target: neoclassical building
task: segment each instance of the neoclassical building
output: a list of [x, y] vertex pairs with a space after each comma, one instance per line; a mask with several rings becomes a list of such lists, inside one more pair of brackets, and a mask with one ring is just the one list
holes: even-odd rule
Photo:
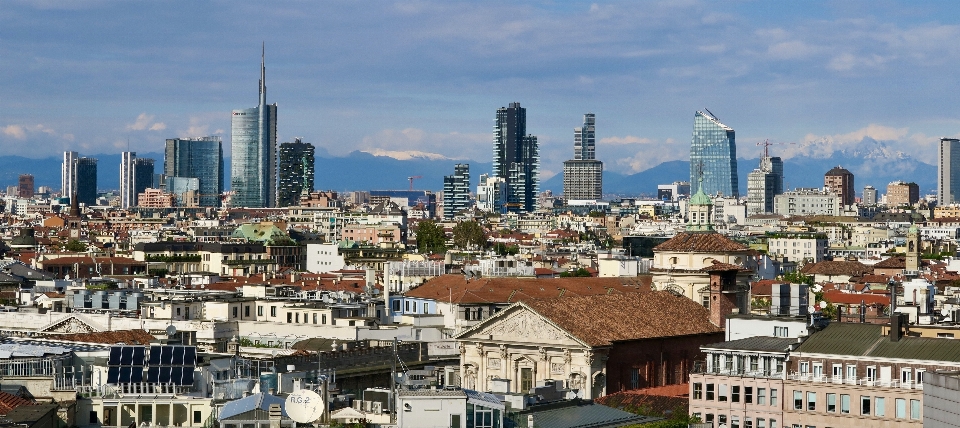
[[749, 283], [754, 271], [748, 268], [751, 264], [754, 251], [743, 245], [730, 239], [714, 230], [711, 220], [713, 216], [713, 205], [711, 199], [701, 189], [689, 200], [689, 219], [685, 231], [653, 248], [652, 289], [668, 291], [684, 296], [704, 306], [709, 306], [710, 288], [710, 272], [718, 264], [738, 266], [742, 268], [736, 273], [736, 288], [740, 295], [736, 298], [743, 303], [742, 311], [748, 307]]
[[461, 353], [461, 382], [464, 389], [492, 390], [491, 381], [509, 380], [511, 392], [524, 393], [544, 380], [560, 380], [581, 398], [590, 399], [614, 392], [686, 382], [694, 360], [700, 357], [699, 346], [724, 340], [722, 330], [710, 321], [710, 311], [690, 300], [671, 293], [654, 291], [569, 297], [527, 301], [514, 304], [457, 336]]

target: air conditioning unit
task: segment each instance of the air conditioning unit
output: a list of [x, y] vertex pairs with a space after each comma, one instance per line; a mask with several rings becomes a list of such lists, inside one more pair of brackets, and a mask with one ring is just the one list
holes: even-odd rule
[[371, 413], [375, 414], [379, 414], [382, 413], [382, 403], [380, 402], [372, 402], [372, 404]]

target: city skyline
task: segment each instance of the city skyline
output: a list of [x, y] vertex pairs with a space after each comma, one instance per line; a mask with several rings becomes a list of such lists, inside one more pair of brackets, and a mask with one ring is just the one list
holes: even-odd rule
[[[530, 133], [540, 138], [543, 180], [557, 174], [568, 157], [569, 130], [585, 110], [604, 116], [604, 137], [597, 140], [597, 155], [611, 172], [634, 173], [668, 160], [687, 159], [688, 113], [705, 104], [739, 129], [743, 158], [756, 158], [761, 151], [750, 146], [762, 140], [795, 144], [771, 148], [778, 157], [819, 156], [843, 149], [854, 150], [866, 136], [887, 143], [887, 150], [935, 160], [940, 136], [959, 136], [960, 123], [950, 115], [948, 100], [941, 94], [956, 85], [950, 68], [941, 66], [960, 57], [951, 47], [960, 27], [939, 21], [955, 14], [958, 5], [939, 3], [891, 3], [874, 7], [865, 2], [758, 5], [754, 3], [599, 3], [459, 5], [428, 3], [365, 7], [333, 2], [322, 10], [308, 5], [220, 7], [212, 4], [140, 5], [107, 2], [69, 5], [13, 3], [0, 12], [0, 53], [11, 60], [0, 64], [0, 92], [11, 111], [0, 124], [0, 144], [10, 153], [31, 157], [56, 156], [61, 152], [120, 153], [130, 139], [129, 151], [154, 152], [166, 138], [218, 135], [228, 139], [230, 110], [252, 100], [250, 64], [260, 41], [265, 41], [276, 69], [271, 94], [285, 111], [277, 127], [280, 142], [299, 136], [316, 144], [319, 154], [343, 155], [354, 149], [401, 158], [418, 155], [477, 161], [488, 160], [488, 110], [517, 99], [532, 110]], [[182, 34], [151, 37], [170, 30], [141, 16], [162, 16], [185, 24], [205, 22]], [[92, 102], [101, 107], [93, 110], [76, 108]], [[112, 25], [92, 25], [108, 15]], [[279, 28], [283, 31], [249, 30], [262, 27]], [[585, 20], [596, 25], [572, 25]]]

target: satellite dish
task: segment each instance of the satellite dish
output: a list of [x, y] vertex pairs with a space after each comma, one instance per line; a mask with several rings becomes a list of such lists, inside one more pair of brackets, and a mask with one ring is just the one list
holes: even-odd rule
[[168, 325], [165, 330], [167, 335], [170, 336], [174, 336], [177, 332], [177, 330], [175, 326], [171, 324], [172, 325]]
[[301, 389], [289, 395], [285, 402], [285, 408], [287, 415], [296, 422], [301, 423], [311, 423], [320, 418], [324, 411], [324, 404], [320, 396], [316, 392], [306, 389]]

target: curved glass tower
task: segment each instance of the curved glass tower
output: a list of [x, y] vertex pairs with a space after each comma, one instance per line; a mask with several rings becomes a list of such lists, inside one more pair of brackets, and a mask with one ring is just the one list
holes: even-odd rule
[[231, 132], [232, 143], [231, 180], [231, 189], [234, 193], [231, 205], [237, 207], [264, 208], [276, 206], [276, 180], [277, 175], [276, 148], [277, 105], [266, 105], [265, 67], [262, 55], [259, 105], [253, 108], [233, 110]]
[[[711, 114], [697, 111], [695, 117], [690, 156], [690, 183], [700, 182], [703, 192], [708, 195], [717, 195], [739, 197], [735, 137], [735, 133], [733, 129], [723, 124]], [[702, 172], [702, 182], [699, 176]]]

